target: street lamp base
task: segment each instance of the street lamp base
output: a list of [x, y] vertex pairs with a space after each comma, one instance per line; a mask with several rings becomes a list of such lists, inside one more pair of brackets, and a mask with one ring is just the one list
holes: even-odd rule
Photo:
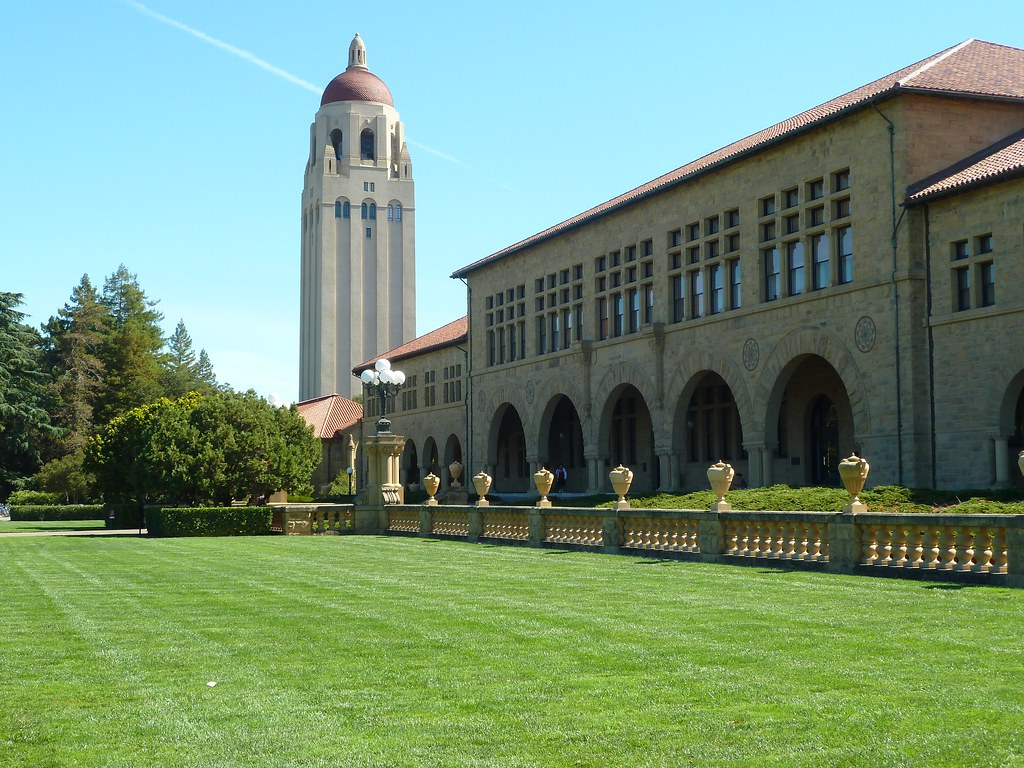
[[377, 433], [390, 433], [391, 429], [391, 421], [385, 418], [380, 418], [376, 424]]

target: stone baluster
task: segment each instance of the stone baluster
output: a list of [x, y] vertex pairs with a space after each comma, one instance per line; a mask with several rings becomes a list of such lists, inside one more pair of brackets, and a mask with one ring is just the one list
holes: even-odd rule
[[910, 553], [908, 566], [912, 568], [920, 568], [924, 567], [924, 531], [921, 525], [915, 524], [911, 524], [910, 533]]
[[810, 559], [809, 524], [802, 522], [799, 525], [799, 542], [797, 556], [797, 560], [806, 560]]
[[894, 527], [896, 550], [896, 557], [892, 565], [902, 568], [907, 566], [908, 562], [908, 535], [907, 526], [903, 524], [896, 524]]
[[877, 539], [877, 526], [873, 524], [865, 524], [862, 528], [862, 563], [869, 566], [873, 566], [877, 563], [878, 557], [877, 550], [878, 546]]
[[962, 537], [962, 544], [958, 549], [958, 561], [954, 570], [968, 572], [974, 570], [975, 546], [975, 529], [969, 525], [964, 525], [959, 528], [959, 536]]
[[987, 573], [991, 570], [991, 565], [993, 557], [993, 537], [994, 530], [990, 527], [980, 527], [977, 531], [975, 542], [974, 564], [972, 568], [972, 572]]
[[998, 527], [994, 538], [995, 544], [993, 550], [993, 566], [991, 570], [996, 573], [1006, 573], [1008, 564], [1007, 541], [1007, 533], [1006, 528]]
[[945, 525], [940, 528], [939, 553], [940, 562], [937, 566], [938, 570], [952, 570], [956, 563], [956, 554], [957, 556], [955, 529], [951, 526]]
[[938, 528], [934, 525], [929, 524], [925, 530], [925, 550], [922, 568], [927, 569], [937, 569], [940, 563], [940, 538]]
[[885, 524], [878, 528], [879, 535], [877, 551], [878, 556], [877, 565], [887, 567], [891, 565], [893, 560], [892, 555], [893, 546], [892, 541], [892, 526]]

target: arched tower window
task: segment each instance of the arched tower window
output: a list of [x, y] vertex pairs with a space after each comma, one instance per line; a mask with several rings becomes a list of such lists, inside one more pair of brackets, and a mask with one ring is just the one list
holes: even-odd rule
[[347, 201], [342, 204], [342, 216], [347, 219], [350, 218], [350, 203]]
[[336, 157], [340, 159], [342, 155], [342, 131], [339, 129], [335, 129], [331, 131], [330, 140], [335, 152]]
[[394, 220], [394, 206], [389, 204], [387, 208], [387, 220], [390, 221]]
[[402, 221], [402, 205], [397, 205], [395, 209], [395, 221]]
[[375, 160], [375, 148], [374, 133], [370, 128], [366, 128], [361, 132], [360, 143], [361, 151], [360, 155], [362, 160]]
[[368, 218], [368, 205], [364, 202], [361, 206], [361, 218], [365, 220]]
[[376, 220], [376, 207], [375, 203], [369, 203], [369, 219]]
[[340, 218], [342, 213], [342, 205], [340, 201], [335, 201], [335, 218]]

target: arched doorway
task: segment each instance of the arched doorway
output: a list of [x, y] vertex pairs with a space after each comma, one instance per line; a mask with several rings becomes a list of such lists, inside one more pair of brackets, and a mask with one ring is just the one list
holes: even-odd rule
[[602, 420], [600, 447], [604, 457], [607, 470], [621, 464], [631, 469], [634, 474], [632, 489], [639, 492], [648, 492], [658, 487], [660, 480], [660, 469], [654, 451], [653, 421], [644, 397], [636, 387], [626, 384], [614, 389], [605, 407]]
[[839, 452], [839, 425], [838, 412], [834, 403], [829, 397], [821, 395], [812, 403], [808, 425], [808, 452], [810, 467], [810, 482], [815, 485], [839, 486], [838, 464], [841, 459]]
[[583, 451], [583, 435], [581, 423], [575, 406], [568, 397], [561, 395], [557, 399], [548, 427], [546, 449], [540, 459], [552, 473], [560, 465], [566, 468], [567, 479], [564, 490], [572, 492], [583, 492], [587, 485], [587, 474]]
[[738, 408], [731, 388], [719, 374], [706, 371], [697, 375], [684, 392], [682, 407], [677, 409], [677, 420], [675, 433], [677, 441], [675, 448], [677, 455], [682, 455], [681, 484], [683, 488], [706, 488], [706, 468], [720, 460], [735, 466], [740, 482], [744, 482], [746, 454], [743, 448], [743, 432]]
[[402, 480], [407, 488], [413, 489], [415, 486], [417, 489], [420, 482], [420, 471], [416, 446], [414, 441], [407, 439], [403, 451], [401, 461], [401, 465], [403, 476]]
[[[461, 444], [457, 437], [452, 433], [448, 438], [445, 445], [443, 474], [445, 487], [449, 486], [452, 480], [451, 473], [448, 468], [453, 462], [458, 461], [461, 465], [463, 462]], [[464, 473], [459, 482], [465, 482], [466, 478]]]
[[495, 493], [507, 492], [520, 493], [528, 492], [531, 487], [530, 469], [526, 457], [526, 449], [525, 434], [520, 416], [513, 405], [506, 403], [500, 407], [495, 415], [492, 430], [491, 449], [487, 452], [493, 467], [493, 486]]
[[838, 462], [845, 456], [858, 450], [854, 442], [854, 422], [849, 396], [841, 377], [830, 363], [818, 355], [809, 354], [797, 357], [784, 368], [775, 384], [766, 419], [766, 442], [775, 449], [766, 473], [771, 482], [793, 485], [839, 485]]
[[1024, 386], [1021, 386], [1017, 396], [1011, 435], [1008, 442], [1008, 459], [1011, 465], [1009, 469], [1009, 475], [1012, 484], [1020, 488], [1024, 488], [1024, 476], [1019, 469], [1017, 458], [1021, 451], [1024, 451]]
[[439, 463], [439, 456], [437, 446], [435, 441], [431, 436], [424, 441], [423, 451], [420, 465], [421, 477], [432, 472], [443, 480], [445, 476], [441, 471]]

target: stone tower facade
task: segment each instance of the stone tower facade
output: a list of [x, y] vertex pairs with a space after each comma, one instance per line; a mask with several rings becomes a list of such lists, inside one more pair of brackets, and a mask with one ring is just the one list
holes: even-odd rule
[[359, 382], [351, 374], [353, 366], [385, 350], [397, 347], [415, 336], [414, 188], [411, 159], [405, 141], [404, 129], [387, 85], [368, 70], [365, 45], [357, 33], [349, 48], [348, 67], [327, 86], [310, 132], [310, 153], [305, 169], [302, 202], [300, 356], [300, 401], [334, 393], [350, 397], [360, 392]]

